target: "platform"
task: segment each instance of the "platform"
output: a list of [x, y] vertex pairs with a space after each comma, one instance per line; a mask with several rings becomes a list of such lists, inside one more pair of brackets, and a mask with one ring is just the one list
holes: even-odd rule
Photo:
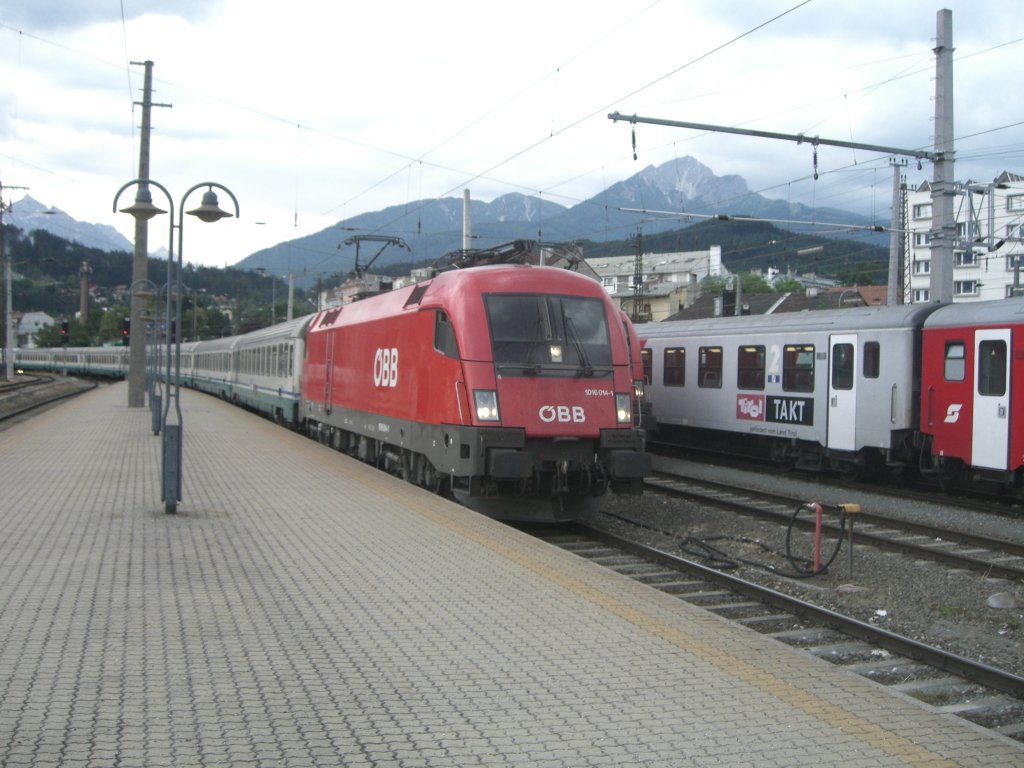
[[431, 495], [211, 397], [184, 391], [184, 494], [176, 515], [167, 515], [159, 498], [160, 439], [151, 434], [149, 410], [128, 408], [126, 384], [98, 389], [0, 433], [0, 766], [616, 766], [1001, 766], [1024, 765], [1024, 746], [912, 700]]

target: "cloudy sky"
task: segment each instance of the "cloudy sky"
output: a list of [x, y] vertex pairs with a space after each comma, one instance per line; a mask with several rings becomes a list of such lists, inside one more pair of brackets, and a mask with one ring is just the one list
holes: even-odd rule
[[[391, 205], [469, 193], [487, 201], [513, 191], [572, 205], [653, 164], [692, 155], [718, 175], [739, 174], [766, 196], [888, 217], [892, 174], [887, 155], [821, 146], [816, 181], [811, 147], [803, 144], [638, 124], [635, 161], [629, 124], [608, 120], [609, 112], [738, 127], [908, 149], [931, 149], [934, 139], [936, 15], [940, 7], [953, 10], [956, 170], [958, 180], [990, 181], [1004, 169], [1024, 173], [1024, 89], [1018, 83], [1024, 51], [1019, 2], [953, 0], [942, 5], [919, 0], [518, 0], [515, 3], [444, 0], [22, 0], [0, 8], [0, 183], [29, 188], [28, 195], [69, 213], [74, 219], [109, 224], [131, 237], [130, 216], [112, 212], [114, 194], [138, 175], [143, 68], [133, 63], [155, 62], [151, 177], [171, 190], [177, 208], [184, 191], [205, 180], [226, 185], [238, 198], [242, 216], [211, 226], [190, 219], [185, 225], [185, 261], [223, 266], [262, 248], [335, 225], [340, 220]], [[930, 178], [930, 165], [907, 167], [911, 185]], [[165, 241], [166, 229], [150, 224], [151, 248]], [[23, 191], [6, 189], [4, 202], [20, 200]], [[186, 209], [199, 205], [199, 191], [188, 198]]]

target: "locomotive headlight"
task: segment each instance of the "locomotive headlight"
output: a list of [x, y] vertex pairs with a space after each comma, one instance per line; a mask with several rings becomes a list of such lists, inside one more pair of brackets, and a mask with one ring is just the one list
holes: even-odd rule
[[549, 351], [552, 364], [553, 363], [559, 363], [563, 362], [562, 349], [561, 345], [551, 344]]
[[645, 384], [643, 379], [637, 379], [633, 381], [634, 389], [634, 394], [635, 398], [639, 401], [643, 400], [645, 396]]
[[492, 390], [474, 390], [474, 396], [477, 420], [482, 421], [495, 422], [500, 420], [497, 395], [496, 391]]
[[632, 408], [629, 394], [620, 393], [616, 393], [615, 397], [616, 403], [616, 414], [618, 423], [632, 423]]

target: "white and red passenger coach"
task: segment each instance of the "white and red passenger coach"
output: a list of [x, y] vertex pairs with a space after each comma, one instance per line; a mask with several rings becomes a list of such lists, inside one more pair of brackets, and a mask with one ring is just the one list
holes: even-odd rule
[[944, 306], [925, 319], [922, 335], [922, 402], [920, 431], [929, 437], [932, 460], [950, 477], [968, 468], [992, 479], [1020, 485], [1024, 467], [1024, 299], [1009, 299], [1000, 301]]

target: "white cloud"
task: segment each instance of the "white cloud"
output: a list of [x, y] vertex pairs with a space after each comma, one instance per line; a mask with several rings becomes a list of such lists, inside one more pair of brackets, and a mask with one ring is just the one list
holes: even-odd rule
[[[129, 61], [154, 60], [155, 102], [174, 105], [154, 108], [151, 175], [178, 195], [199, 181], [214, 180], [231, 187], [240, 200], [242, 218], [210, 228], [188, 225], [185, 259], [215, 264], [233, 263], [260, 248], [326, 227], [360, 212], [469, 189], [477, 200], [523, 191], [570, 205], [650, 165], [691, 154], [718, 174], [742, 174], [756, 191], [809, 204], [887, 212], [891, 177], [886, 156], [823, 146], [815, 180], [811, 146], [645, 125], [636, 126], [638, 160], [633, 162], [630, 125], [607, 120], [609, 111], [909, 148], [929, 147], [933, 139], [935, 6], [919, 2], [694, 2], [627, 0], [610, 7], [577, 0], [555, 3], [521, 0], [496, 17], [494, 6], [460, 0], [428, 4], [406, 0], [354, 3], [302, 0], [287, 4], [233, 0], [173, 4], [124, 0], [124, 21], [118, 3], [34, 3], [0, 15], [0, 180], [84, 220], [111, 224], [130, 236], [132, 220], [111, 210], [113, 193], [137, 174], [142, 69]], [[1005, 0], [977, 5], [959, 0], [945, 5], [953, 10], [956, 129], [958, 144], [957, 177], [986, 180], [1005, 169], [1024, 171], [1024, 129], [994, 130], [1021, 121], [1021, 97], [1011, 80], [1023, 44], [1015, 41], [1018, 7]], [[918, 184], [931, 170], [911, 167], [907, 177]]]

